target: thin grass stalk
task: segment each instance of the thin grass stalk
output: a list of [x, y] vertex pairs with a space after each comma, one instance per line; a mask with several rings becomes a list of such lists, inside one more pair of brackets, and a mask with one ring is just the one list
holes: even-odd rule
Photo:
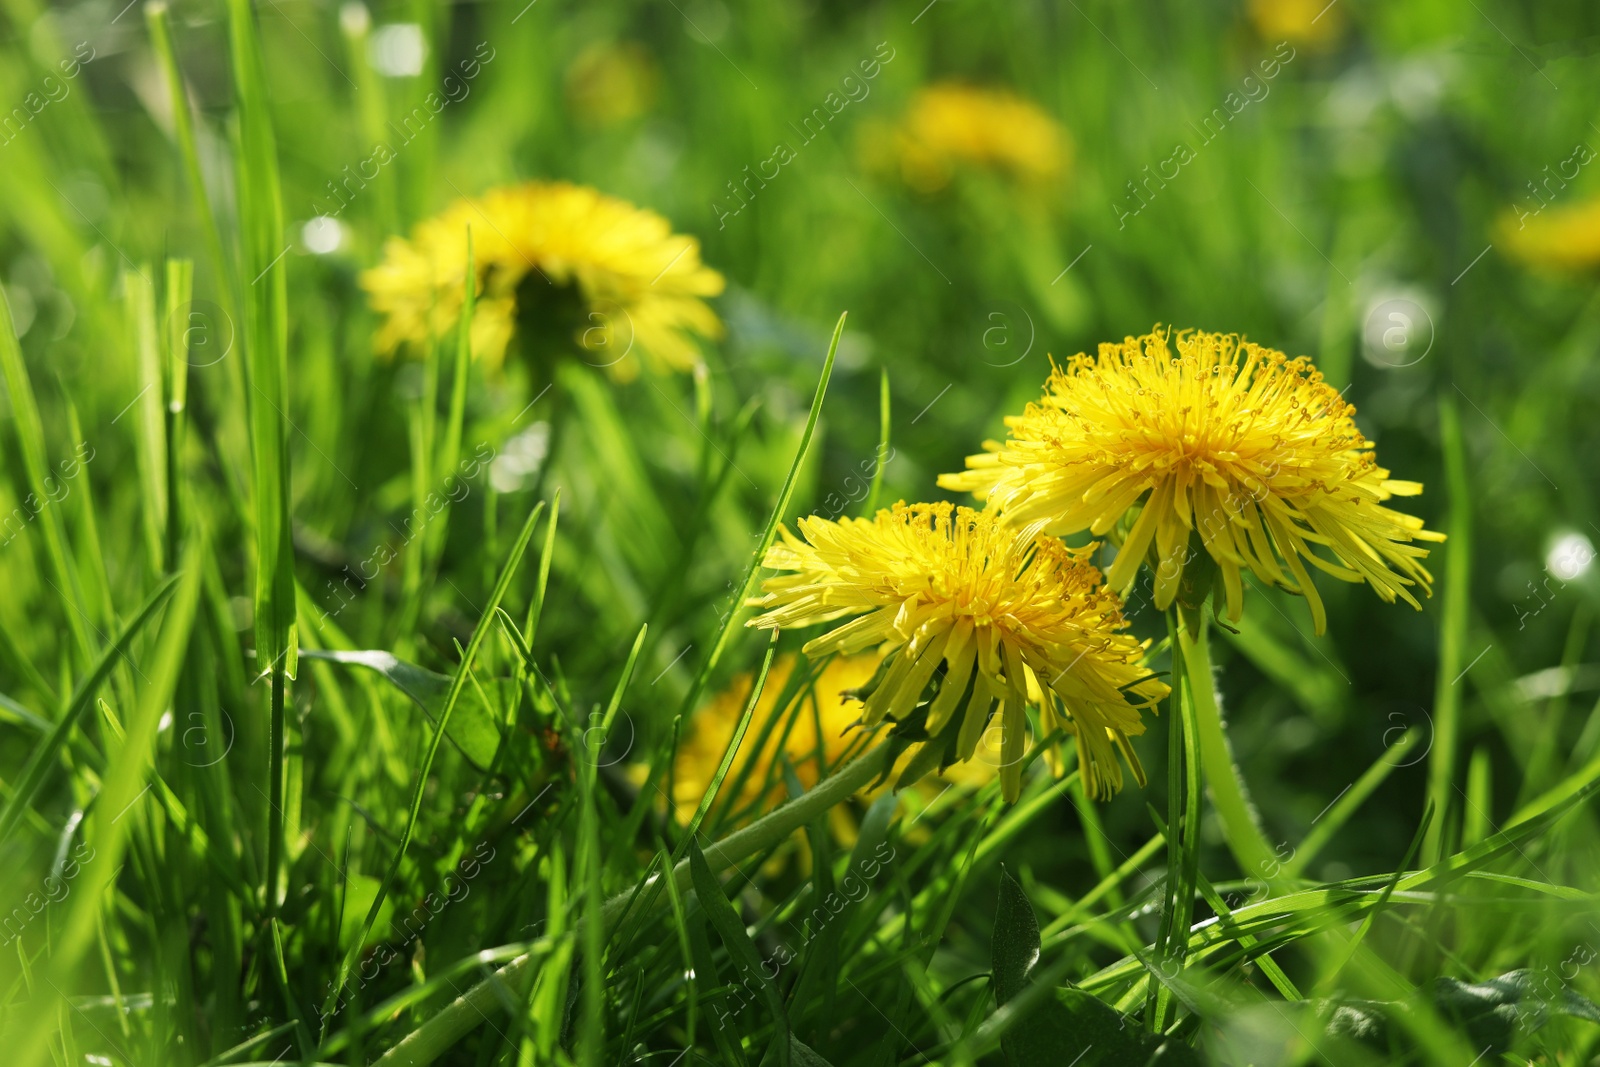
[[1423, 862], [1434, 862], [1454, 849], [1447, 827], [1458, 824], [1445, 816], [1455, 808], [1454, 784], [1459, 740], [1464, 649], [1470, 612], [1471, 504], [1461, 427], [1453, 397], [1441, 396], [1438, 410], [1450, 505], [1444, 580], [1442, 584], [1438, 672], [1435, 686], [1433, 744], [1429, 752], [1428, 801], [1436, 814], [1423, 845]]
[[186, 327], [177, 324], [192, 300], [193, 262], [184, 258], [167, 262], [164, 322], [166, 326], [166, 434], [167, 454], [166, 485], [167, 496], [165, 556], [168, 570], [176, 566], [185, 522], [183, 455], [187, 437], [188, 350]]
[[284, 230], [275, 141], [269, 116], [262, 57], [249, 0], [229, 0], [229, 41], [238, 106], [235, 171], [239, 187], [239, 213], [246, 284], [244, 298], [253, 454], [257, 566], [255, 596], [256, 661], [271, 678], [268, 732], [267, 860], [263, 874], [263, 904], [269, 918], [277, 915], [284, 853], [284, 747], [287, 682], [296, 672], [296, 591], [293, 573], [287, 434], [287, 308]]

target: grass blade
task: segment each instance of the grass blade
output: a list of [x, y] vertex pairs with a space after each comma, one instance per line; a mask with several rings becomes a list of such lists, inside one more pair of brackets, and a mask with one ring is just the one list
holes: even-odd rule
[[8, 838], [25, 810], [29, 807], [58, 755], [86, 710], [90, 707], [97, 692], [123, 657], [128, 656], [131, 643], [155, 615], [177, 584], [178, 576], [170, 576], [156, 588], [133, 617], [107, 646], [71, 696], [65, 712], [31, 754], [4, 808], [0, 810], [0, 843]]
[[890, 393], [888, 372], [886, 368], [880, 373], [880, 439], [875, 458], [874, 470], [870, 488], [862, 514], [869, 518], [876, 514], [885, 467], [890, 457], [890, 440], [891, 422]]
[[255, 633], [257, 664], [270, 675], [267, 856], [263, 879], [263, 895], [269, 917], [277, 914], [284, 851], [284, 759], [287, 680], [296, 673], [296, 604], [290, 512], [290, 467], [287, 440], [287, 309], [284, 231], [275, 140], [269, 115], [262, 57], [249, 0], [228, 0], [229, 41], [238, 111], [238, 133], [234, 171], [238, 189], [245, 285], [243, 302], [253, 453], [256, 546]]
[[1446, 834], [1453, 821], [1445, 816], [1454, 808], [1453, 787], [1459, 734], [1462, 664], [1470, 611], [1471, 523], [1471, 501], [1463, 439], [1454, 397], [1442, 395], [1439, 404], [1441, 444], [1444, 455], [1450, 502], [1439, 642], [1439, 661], [1434, 704], [1434, 742], [1428, 756], [1428, 801], [1436, 815], [1423, 846], [1422, 857], [1433, 860], [1448, 853], [1453, 847]]
[[775, 539], [778, 527], [788, 509], [822, 409], [848, 313], [840, 316], [831, 338], [827, 355], [802, 436], [794, 458], [756, 549], [739, 584], [733, 606], [721, 623], [710, 652], [681, 703], [679, 713], [686, 716], [693, 711], [725, 649], [745, 601], [751, 594], [765, 554]]
[[469, 681], [472, 665], [483, 642], [495, 624], [496, 612], [519, 566], [543, 509], [542, 501], [531, 512], [508, 558], [486, 608], [476, 626], [453, 679], [452, 686], [439, 714], [439, 719], [417, 773], [406, 822], [389, 868], [382, 879], [358, 934], [353, 940], [340, 965], [339, 971], [323, 1007], [324, 1016], [332, 1011], [361, 949], [400, 870], [419, 817], [429, 775], [441, 744], [447, 732], [451, 716]]
[[[106, 893], [112, 889], [133, 821], [120, 821], [145, 792], [140, 786], [150, 769], [150, 757], [160, 719], [170, 705], [190, 636], [200, 582], [199, 553], [191, 553], [177, 582], [171, 610], [166, 614], [155, 651], [141, 672], [145, 682], [134, 709], [125, 721], [123, 741], [112, 747], [96, 799], [94, 813], [86, 822], [86, 842], [91, 848], [92, 860], [84, 863], [81, 884], [76, 887], [58, 939], [53, 940], [49, 963], [50, 981], [63, 997], [75, 983], [76, 967], [95, 934]], [[30, 1065], [37, 1062], [51, 1030], [51, 1012], [34, 1011], [27, 1033], [8, 1052], [14, 1056], [11, 1062]], [[171, 584], [158, 591], [163, 600]]]
[[0, 364], [16, 425], [16, 431], [36, 517], [41, 526], [56, 590], [67, 626], [85, 664], [93, 659], [93, 644], [90, 638], [84, 600], [71, 559], [59, 514], [49, 503], [56, 498], [48, 489], [49, 478], [45, 437], [39, 410], [23, 358], [8, 299], [0, 292]]

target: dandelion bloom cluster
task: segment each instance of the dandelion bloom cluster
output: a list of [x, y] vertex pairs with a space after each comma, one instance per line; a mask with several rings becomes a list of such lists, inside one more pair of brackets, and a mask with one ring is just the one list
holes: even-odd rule
[[1420, 562], [1429, 552], [1414, 541], [1443, 541], [1419, 519], [1383, 506], [1392, 497], [1420, 494], [1419, 483], [1391, 479], [1351, 417], [1355, 411], [1304, 357], [1293, 359], [1233, 335], [1186, 331], [1171, 335], [1159, 327], [1149, 335], [1100, 346], [1097, 358], [1081, 354], [1053, 372], [1042, 399], [1008, 421], [1009, 438], [968, 459], [968, 471], [940, 477], [942, 487], [974, 492], [1013, 524], [1037, 523], [1055, 534], [1109, 534], [1135, 505], [1141, 506], [1106, 577], [1111, 588], [1125, 590], [1149, 552], [1157, 607], [1164, 609], [1174, 601], [1187, 563], [1192, 566], [1191, 534], [1220, 570], [1230, 618], [1241, 617], [1241, 572], [1307, 597], [1318, 633], [1325, 629], [1325, 611], [1305, 564], [1349, 582], [1367, 581], [1386, 602], [1399, 598], [1419, 608], [1411, 587], [1431, 594], [1431, 576]]
[[[869, 519], [800, 519], [799, 538], [785, 528], [763, 563], [784, 573], [767, 579], [753, 605], [767, 610], [750, 624], [764, 628], [789, 628], [850, 620], [805, 644], [805, 653], [853, 655], [877, 647], [885, 657], [877, 677], [857, 692], [865, 700], [861, 718], [868, 725], [925, 714], [919, 737], [942, 748], [941, 763], [971, 760], [993, 716], [1001, 724], [1001, 786], [1008, 801], [1018, 797], [1027, 738], [1026, 707], [1037, 706], [1045, 737], [1060, 729], [1075, 735], [1084, 782], [1091, 794], [1105, 797], [1120, 788], [1123, 774], [1114, 752], [1120, 750], [1143, 781], [1127, 738], [1143, 732], [1140, 710], [1154, 706], [1169, 690], [1140, 664], [1145, 646], [1123, 631], [1122, 605], [1081, 551], [1031, 530], [1005, 525], [995, 515], [949, 504], [900, 504]], [[937, 677], [937, 691], [922, 709], [925, 691]], [[1052, 766], [1062, 769], [1053, 751], [1046, 750]]]
[[422, 344], [455, 328], [462, 313], [470, 228], [478, 291], [472, 329], [473, 353], [491, 364], [500, 363], [518, 321], [518, 302], [534, 287], [575, 291], [586, 313], [572, 340], [621, 381], [636, 375], [641, 354], [655, 370], [689, 370], [699, 361], [691, 335], [718, 336], [722, 325], [703, 299], [722, 292], [723, 276], [701, 264], [697, 240], [676, 233], [662, 216], [589, 188], [562, 182], [531, 182], [497, 189], [452, 204], [442, 214], [418, 224], [409, 239], [390, 238], [383, 263], [361, 275], [373, 308], [386, 317], [376, 339], [380, 352], [390, 353], [407, 343]]
[[948, 185], [957, 169], [963, 165], [991, 168], [1029, 184], [1046, 185], [1059, 179], [1066, 169], [1069, 152], [1066, 133], [1054, 119], [1036, 105], [1009, 92], [944, 82], [920, 90], [893, 140], [902, 176], [908, 185], [922, 192], [935, 192]]

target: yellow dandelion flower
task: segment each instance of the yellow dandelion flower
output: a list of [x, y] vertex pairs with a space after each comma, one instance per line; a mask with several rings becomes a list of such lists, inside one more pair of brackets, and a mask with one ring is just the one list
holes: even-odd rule
[[1249, 0], [1248, 9], [1249, 16], [1259, 35], [1265, 40], [1283, 40], [1315, 49], [1330, 44], [1336, 40], [1343, 28], [1343, 14], [1338, 5], [1327, 0]]
[[[1142, 785], [1143, 775], [1127, 739], [1142, 732], [1141, 709], [1154, 706], [1169, 690], [1141, 665], [1144, 645], [1122, 631], [1121, 603], [1081, 551], [1033, 531], [1004, 525], [992, 514], [941, 504], [899, 504], [868, 519], [801, 518], [798, 538], [785, 528], [763, 564], [786, 573], [769, 578], [751, 604], [768, 610], [749, 625], [782, 629], [851, 620], [804, 645], [805, 653], [852, 655], [877, 647], [884, 656], [877, 675], [858, 690], [866, 726], [894, 719], [942, 765], [972, 759], [992, 717], [1001, 724], [1001, 783], [1007, 801], [1019, 796], [1027, 733], [1026, 707], [1038, 707], [1044, 737], [1060, 729], [1075, 735], [1086, 790], [1106, 797], [1121, 787], [1120, 749]], [[1053, 749], [1045, 753], [1058, 774], [1062, 767]], [[925, 705], [923, 692], [936, 680], [938, 690]]]
[[648, 51], [637, 43], [604, 41], [591, 44], [578, 53], [566, 69], [565, 86], [567, 104], [574, 117], [587, 124], [597, 126], [612, 126], [632, 119], [647, 111], [654, 101], [659, 80], [658, 70]]
[[1063, 176], [1069, 159], [1069, 141], [1061, 124], [1036, 105], [1007, 91], [977, 88], [952, 82], [927, 86], [918, 93], [894, 138], [894, 148], [905, 183], [922, 192], [933, 193], [947, 186], [961, 165], [994, 169], [1030, 185], [1048, 185]]
[[[724, 783], [724, 793], [716, 803], [725, 810], [767, 811], [787, 797], [782, 760], [787, 759], [801, 785], [808, 789], [818, 782], [818, 752], [830, 768], [837, 765], [856, 741], [846, 730], [861, 718], [861, 705], [843, 694], [870, 681], [878, 663], [871, 656], [835, 657], [817, 676], [799, 709], [779, 703], [796, 667], [796, 656], [784, 655], [773, 662], [743, 742], [743, 748]], [[674, 765], [673, 804], [681, 822], [687, 823], [705, 794], [748, 702], [754, 679], [749, 673], [739, 675], [694, 715], [680, 744]], [[772, 720], [790, 713], [795, 718], [785, 737], [785, 724]], [[741, 775], [745, 777], [736, 795], [727, 792]]]
[[565, 335], [619, 381], [636, 375], [641, 357], [655, 370], [690, 370], [700, 358], [689, 336], [717, 337], [722, 325], [703, 299], [723, 291], [723, 276], [701, 264], [697, 239], [674, 233], [663, 217], [590, 188], [562, 182], [528, 182], [455, 202], [441, 214], [416, 225], [409, 239], [390, 238], [383, 262], [360, 277], [374, 310], [385, 316], [376, 344], [384, 354], [452, 331], [461, 316], [469, 227], [478, 279], [472, 342], [477, 357], [497, 366], [517, 328], [553, 329]]
[[1589, 269], [1600, 263], [1600, 197], [1579, 204], [1543, 209], [1538, 215], [1523, 219], [1516, 211], [1505, 215], [1499, 222], [1497, 244], [1516, 258], [1531, 265], [1573, 271]]
[[[1010, 437], [967, 459], [968, 471], [939, 478], [942, 487], [973, 492], [1013, 523], [1041, 523], [1049, 532], [1106, 534], [1142, 502], [1106, 579], [1113, 589], [1125, 590], [1150, 550], [1157, 608], [1172, 604], [1184, 572], [1204, 550], [1220, 569], [1230, 618], [1241, 618], [1241, 571], [1307, 597], [1318, 634], [1326, 628], [1324, 608], [1304, 563], [1350, 582], [1366, 581], [1388, 603], [1399, 597], [1420, 608], [1408, 587], [1416, 585], [1431, 595], [1431, 577], [1420, 561], [1429, 553], [1413, 541], [1443, 541], [1419, 519], [1382, 506], [1390, 497], [1420, 494], [1419, 483], [1391, 480], [1351, 417], [1355, 411], [1304, 357], [1294, 359], [1231, 335], [1183, 331], [1172, 335], [1158, 326], [1152, 334], [1100, 346], [1097, 359], [1081, 353], [1053, 372], [1042, 400], [1007, 421]], [[1324, 547], [1334, 559], [1317, 555], [1312, 546]]]

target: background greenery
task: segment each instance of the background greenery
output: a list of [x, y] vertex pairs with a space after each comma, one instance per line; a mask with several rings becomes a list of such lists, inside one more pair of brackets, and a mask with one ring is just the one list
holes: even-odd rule
[[[0, 732], [3, 1045], [22, 1063], [365, 1062], [428, 1020], [493, 962], [532, 949], [536, 977], [445, 1056], [450, 1063], [827, 1062], [1136, 1062], [1131, 1035], [1156, 1025], [1215, 1063], [1593, 1061], [1600, 1031], [1581, 1017], [1600, 990], [1598, 911], [1596, 573], [1551, 562], [1593, 555], [1600, 325], [1593, 275], [1530, 270], [1497, 246], [1496, 220], [1599, 129], [1598, 11], [1585, 3], [1335, 2], [1327, 23], [1208, 144], [1195, 127], [1281, 47], [1238, 3], [600, 3], [223, 3], [5, 2], [0, 106], [26, 108], [0, 144], [0, 270], [19, 346], [4, 346], [6, 414], [0, 433]], [[1328, 581], [1329, 634], [1315, 639], [1302, 602], [1252, 588], [1243, 630], [1217, 651], [1235, 753], [1286, 868], [1262, 902], [1205, 823], [1194, 919], [1241, 907], [1234, 920], [1197, 927], [1181, 970], [1153, 956], [1167, 880], [1167, 715], [1138, 743], [1152, 783], [1094, 807], [1034, 769], [1021, 803], [1006, 808], [993, 785], [856, 809], [855, 855], [820, 821], [770, 863], [748, 862], [716, 894], [666, 894], [605, 925], [599, 906], [688, 839], [632, 767], [666, 772], [680, 718], [763, 654], [729, 609], [798, 451], [837, 315], [849, 311], [830, 386], [783, 519], [859, 504], [880, 440], [880, 378], [887, 375], [892, 447], [880, 499], [920, 499], [1037, 389], [1057, 358], [1163, 323], [1232, 331], [1319, 362], [1395, 474], [1428, 485], [1413, 509], [1452, 538], [1433, 557], [1439, 592], [1421, 614]], [[457, 375], [449, 342], [430, 361], [377, 361], [358, 276], [391, 236], [458, 197], [524, 178], [569, 178], [664, 213], [729, 280], [705, 375], [617, 384], [577, 361]], [[1074, 142], [1071, 176], [1039, 197], [975, 171], [933, 196], [912, 193], [876, 161], [917, 88], [945, 78], [1013, 89], [1057, 116]], [[878, 77], [735, 216], [728, 189], [882, 44], [893, 52]], [[330, 188], [459, 64], [489, 54], [476, 78], [339, 211], [334, 248]], [[293, 617], [305, 650], [387, 650], [361, 667], [303, 655], [287, 689], [284, 803], [272, 805], [271, 684], [256, 680]], [[807, 928], [805, 917], [882, 848], [893, 856], [840, 916]], [[1195, 151], [1176, 179], [1128, 191], [1182, 142]], [[1549, 196], [1577, 204], [1600, 188], [1588, 169]], [[1406, 337], [1384, 346], [1389, 300], [1404, 300]], [[1134, 597], [1135, 628], [1159, 639], [1165, 622]], [[1033, 913], [1044, 932], [1034, 983], [1026, 985]], [[421, 40], [420, 72], [391, 72]], [[172, 106], [175, 69], [193, 114]]]

